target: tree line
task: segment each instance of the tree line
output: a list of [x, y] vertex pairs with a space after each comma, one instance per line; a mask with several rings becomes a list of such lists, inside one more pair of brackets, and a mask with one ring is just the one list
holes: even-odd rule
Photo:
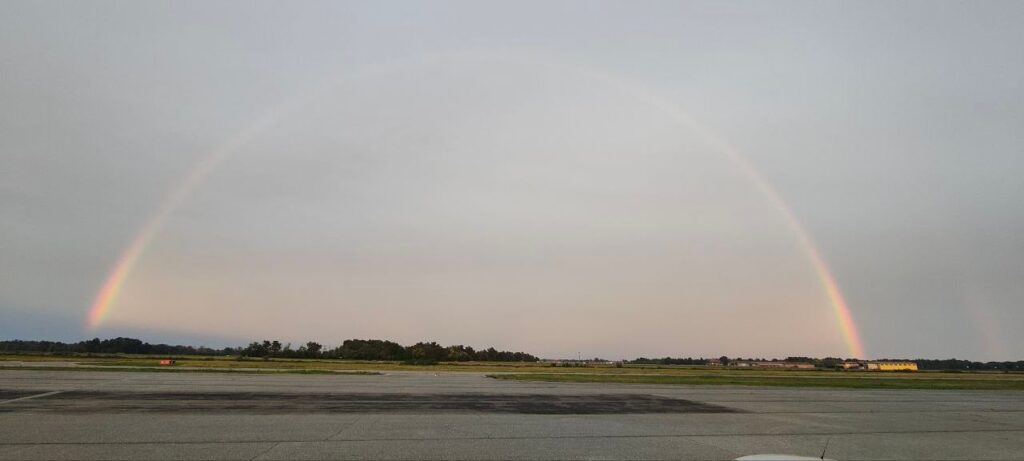
[[[540, 360], [535, 356], [522, 352], [499, 351], [492, 347], [478, 350], [464, 345], [442, 346], [435, 342], [421, 342], [408, 346], [385, 340], [346, 339], [340, 346], [328, 349], [316, 342], [307, 342], [296, 347], [273, 340], [255, 341], [244, 347], [211, 348], [203, 346], [152, 344], [134, 338], [118, 337], [104, 340], [97, 338], [70, 343], [56, 341], [0, 340], [0, 353], [37, 353], [60, 354], [94, 353], [107, 354], [145, 354], [186, 356], [191, 355], [228, 355], [244, 357], [312, 358], [381, 361], [409, 361], [426, 363], [444, 361], [479, 361], [534, 362]], [[994, 361], [984, 362], [956, 359], [914, 359], [920, 370], [1009, 371], [1024, 372], [1024, 361]], [[712, 359], [698, 358], [639, 358], [623, 362], [630, 364], [677, 365], [705, 365]], [[821, 368], [839, 368], [847, 359], [838, 358], [788, 357], [784, 361], [812, 363]], [[715, 359], [723, 364], [741, 360], [774, 361], [779, 360], [729, 358], [725, 356]], [[904, 359], [881, 359], [899, 361]]]
[[670, 357], [658, 358], [649, 358], [641, 357], [636, 359], [627, 361], [627, 363], [634, 364], [657, 365], [705, 365], [708, 363], [708, 359], [700, 358], [674, 358]]
[[295, 349], [278, 341], [265, 340], [261, 342], [253, 342], [241, 350], [240, 355], [252, 357], [295, 357], [378, 361], [412, 361], [427, 362], [450, 361], [491, 361], [514, 362], [535, 362], [539, 360], [536, 356], [523, 352], [499, 351], [492, 347], [479, 350], [469, 346], [460, 345], [442, 346], [435, 342], [420, 342], [406, 347], [392, 341], [369, 339], [348, 339], [334, 349], [324, 349], [320, 343], [308, 342]]
[[1000, 361], [980, 362], [956, 359], [917, 359], [912, 361], [917, 362], [919, 370], [952, 370], [975, 371], [1024, 371], [1024, 360], [1018, 361]]
[[0, 341], [0, 352], [26, 352], [60, 354], [89, 353], [155, 354], [166, 355], [227, 355], [238, 354], [240, 349], [227, 347], [222, 349], [181, 345], [151, 344], [135, 338], [120, 337], [101, 340], [97, 338], [71, 343], [52, 341], [12, 340]]
[[0, 352], [20, 352], [62, 354], [89, 353], [116, 354], [201, 355], [232, 355], [244, 357], [315, 358], [378, 361], [409, 361], [426, 363], [444, 361], [479, 361], [534, 362], [539, 360], [536, 356], [523, 352], [501, 351], [492, 347], [477, 350], [472, 347], [462, 345], [442, 346], [435, 342], [420, 342], [407, 347], [391, 341], [370, 339], [348, 339], [336, 348], [326, 349], [319, 343], [310, 341], [297, 347], [274, 340], [265, 340], [251, 343], [244, 347], [211, 348], [182, 345], [152, 344], [133, 338], [118, 337], [110, 339], [95, 338], [74, 343], [51, 341], [32, 341], [16, 340], [0, 341]]

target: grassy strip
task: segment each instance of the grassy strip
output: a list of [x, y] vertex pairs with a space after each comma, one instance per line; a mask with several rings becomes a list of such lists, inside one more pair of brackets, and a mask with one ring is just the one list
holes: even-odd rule
[[[4, 361], [51, 362], [57, 367], [75, 364], [85, 367], [126, 367], [162, 370], [175, 367], [159, 366], [158, 360], [173, 357], [177, 362], [176, 366], [229, 371], [237, 369], [258, 369], [267, 371], [294, 370], [307, 373], [311, 370], [321, 373], [365, 371], [370, 372], [397, 371], [495, 373], [577, 376], [583, 374], [595, 375], [590, 377], [562, 379], [567, 382], [634, 382], [645, 383], [766, 385], [865, 388], [879, 388], [1018, 389], [1024, 387], [1024, 373], [988, 372], [944, 372], [936, 371], [904, 372], [748, 369], [678, 365], [639, 365], [589, 364], [585, 366], [564, 367], [543, 363], [490, 362], [444, 362], [433, 365], [412, 365], [396, 362], [296, 358], [242, 359], [231, 356], [182, 356], [115, 354], [38, 355], [0, 354], [0, 367], [4, 366]], [[1017, 381], [1005, 384], [977, 384], [975, 381]], [[951, 382], [970, 381], [961, 385]], [[895, 380], [913, 381], [907, 384]]]
[[653, 375], [624, 374], [602, 374], [598, 373], [576, 374], [519, 373], [515, 374], [498, 374], [486, 375], [491, 378], [511, 380], [557, 382], [590, 383], [668, 384], [681, 385], [723, 385], [842, 388], [867, 389], [994, 390], [1024, 390], [1024, 380], [1010, 379], [1001, 379], [989, 377], [978, 379], [955, 379], [932, 377], [909, 378], [897, 377], [837, 377], [803, 376], [796, 374], [789, 376], [742, 376], [734, 374]]
[[456, 371], [479, 372], [534, 371], [539, 369], [548, 370], [534, 363], [508, 362], [445, 362], [435, 365], [412, 365], [399, 362], [293, 358], [272, 358], [268, 359], [254, 358], [241, 359], [227, 356], [183, 356], [112, 354], [40, 355], [0, 354], [0, 366], [6, 361], [33, 362], [54, 362], [73, 363], [85, 366], [111, 366], [158, 367], [158, 359], [174, 358], [179, 366], [212, 368], [309, 369], [336, 370], [395, 371]]
[[[263, 369], [311, 369], [332, 371], [429, 371], [500, 372], [526, 370], [525, 371], [537, 370], [531, 367], [505, 366], [488, 362], [460, 363], [443, 363], [435, 365], [410, 365], [397, 362], [379, 362], [337, 361], [302, 359], [279, 359], [217, 360], [209, 361], [178, 358], [175, 363], [179, 366], [225, 369], [250, 368]], [[161, 367], [155, 359], [137, 359], [119, 360], [115, 359], [87, 360], [75, 359], [74, 363], [85, 366], [108, 366]]]
[[77, 367], [67, 366], [40, 367], [32, 366], [0, 366], [0, 370], [23, 370], [46, 371], [83, 371], [106, 372], [161, 372], [184, 373], [233, 373], [256, 374], [309, 374], [332, 375], [382, 375], [378, 372], [358, 370], [350, 371], [340, 370], [308, 369], [275, 369], [271, 368], [249, 369], [215, 368], [191, 368], [169, 367], [109, 367], [81, 366]]

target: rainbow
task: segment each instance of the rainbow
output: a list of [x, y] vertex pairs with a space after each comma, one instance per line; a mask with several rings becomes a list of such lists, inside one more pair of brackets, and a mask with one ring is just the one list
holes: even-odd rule
[[146, 229], [138, 234], [120, 256], [113, 269], [109, 274], [94, 299], [87, 318], [88, 325], [92, 328], [98, 327], [120, 294], [129, 274], [134, 267], [142, 252], [155, 234], [155, 230]]
[[202, 158], [185, 177], [180, 180], [163, 199], [160, 204], [128, 246], [122, 251], [91, 304], [87, 318], [87, 328], [94, 329], [101, 325], [109, 314], [128, 278], [143, 253], [176, 209], [191, 196], [194, 189], [200, 184], [229, 156], [249, 141], [254, 136], [273, 125], [285, 112], [289, 106], [285, 105], [259, 119], [253, 124]]
[[780, 214], [796, 237], [818, 277], [831, 306], [844, 342], [851, 357], [856, 358], [866, 358], [866, 352], [855, 322], [836, 280], [817, 247], [814, 241], [780, 194], [764, 177], [754, 165], [734, 147], [710, 129], [676, 106], [666, 102], [640, 86], [629, 84], [607, 74], [595, 74], [587, 69], [582, 69], [593, 76], [618, 87], [649, 104], [660, 109], [678, 123], [701, 134], [752, 182], [762, 195]]
[[[836, 318], [839, 330], [851, 356], [857, 358], [866, 358], [866, 353], [855, 322], [838, 284], [812, 238], [782, 197], [745, 156], [719, 136], [675, 105], [666, 102], [642, 87], [592, 69], [532, 55], [516, 54], [510, 57], [526, 60], [527, 65], [542, 65], [576, 72], [612, 85], [661, 110], [678, 123], [701, 134], [751, 181], [762, 195], [781, 215], [797, 239], [818, 277]], [[156, 211], [122, 252], [97, 293], [87, 315], [88, 328], [94, 329], [101, 325], [108, 316], [133, 269], [146, 249], [171, 215], [213, 171], [227, 158], [261, 132], [270, 127], [291, 111], [303, 106], [322, 94], [326, 88], [322, 84], [278, 107], [202, 158], [162, 201]], [[367, 71], [393, 70], [409, 63], [400, 61], [397, 65], [372, 66]], [[488, 53], [487, 57], [492, 59], [495, 53]], [[327, 81], [328, 87], [338, 83]]]

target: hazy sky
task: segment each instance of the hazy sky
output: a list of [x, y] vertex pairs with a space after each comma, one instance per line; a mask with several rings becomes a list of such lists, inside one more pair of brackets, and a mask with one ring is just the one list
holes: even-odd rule
[[[130, 334], [152, 340], [233, 344], [263, 338], [336, 344], [346, 338], [385, 338], [407, 343], [424, 340], [523, 350], [549, 357], [850, 355], [819, 273], [785, 211], [741, 164], [749, 162], [815, 242], [842, 290], [870, 357], [1024, 359], [1024, 162], [1024, 2], [387, 2], [6, 2], [0, 12], [0, 338], [72, 339]], [[179, 192], [98, 329], [85, 326], [89, 308], [121, 253]]]

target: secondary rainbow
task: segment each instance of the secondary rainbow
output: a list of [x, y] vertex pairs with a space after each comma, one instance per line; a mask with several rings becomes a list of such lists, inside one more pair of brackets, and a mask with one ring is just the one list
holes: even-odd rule
[[[866, 358], [866, 352], [851, 312], [832, 273], [813, 240], [782, 197], [749, 161], [737, 149], [675, 105], [668, 103], [641, 87], [592, 69], [537, 57], [516, 54], [512, 57], [529, 58], [525, 64], [552, 66], [565, 70], [569, 69], [612, 85], [663, 111], [678, 123], [703, 135], [745, 175], [780, 214], [794, 234], [818, 277], [836, 318], [841, 335], [850, 355], [857, 358]], [[258, 134], [271, 126], [294, 109], [303, 106], [324, 91], [325, 85], [320, 85], [279, 106], [202, 158], [190, 172], [174, 186], [138, 233], [124, 249], [94, 298], [87, 317], [88, 327], [93, 329], [101, 325], [108, 316], [137, 262], [168, 219], [202, 181], [228, 157]], [[400, 67], [400, 65], [373, 66], [370, 71]], [[331, 87], [338, 82], [325, 81]]]

